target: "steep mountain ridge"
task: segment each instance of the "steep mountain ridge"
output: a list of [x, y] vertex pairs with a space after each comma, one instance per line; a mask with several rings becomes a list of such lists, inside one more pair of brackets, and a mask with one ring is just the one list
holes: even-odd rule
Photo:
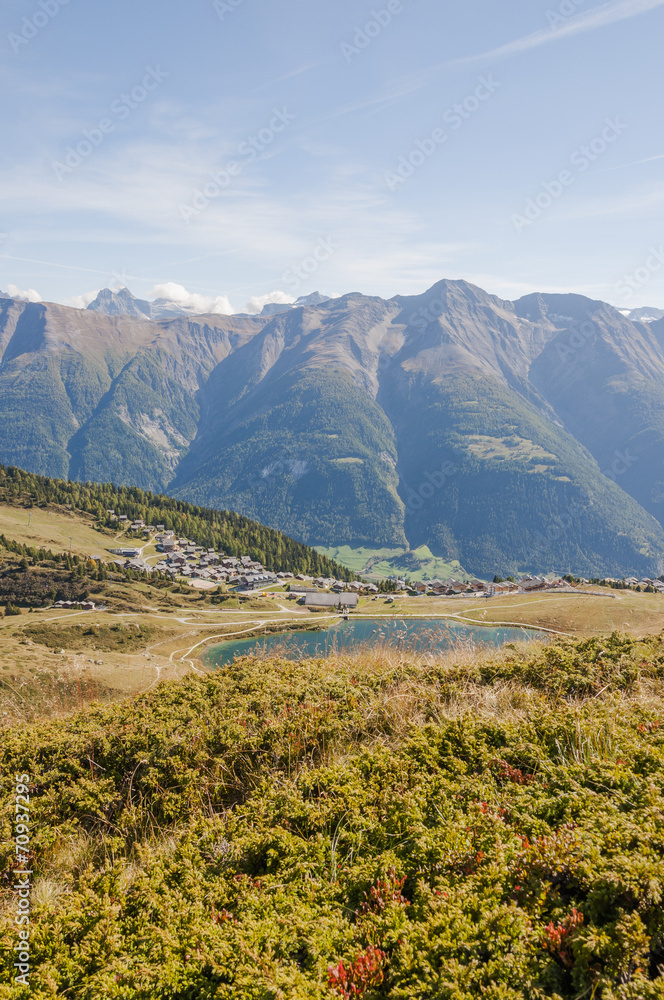
[[509, 303], [464, 281], [442, 280], [422, 295], [386, 299], [354, 293], [327, 301], [321, 296], [271, 315], [199, 316], [162, 320], [0, 300], [0, 460], [46, 474], [135, 484], [207, 505], [235, 509], [306, 542], [324, 547], [413, 548], [428, 544], [435, 556], [460, 560], [471, 572], [559, 569], [586, 573], [661, 572], [664, 542], [664, 321], [632, 322], [612, 306], [580, 296], [536, 294]]

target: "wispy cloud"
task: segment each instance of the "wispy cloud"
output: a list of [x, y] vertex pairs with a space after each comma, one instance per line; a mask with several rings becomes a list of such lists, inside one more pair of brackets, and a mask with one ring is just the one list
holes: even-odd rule
[[310, 62], [291, 71], [256, 87], [253, 93], [257, 93], [263, 90], [271, 88], [277, 84], [301, 75], [302, 74], [318, 68], [332, 61], [329, 59], [318, 61]]
[[547, 27], [483, 53], [457, 59], [446, 64], [449, 68], [507, 58], [574, 35], [593, 30], [646, 13], [663, 5], [664, 0], [612, 0], [571, 18], [566, 24], [555, 28]]
[[664, 153], [656, 155], [612, 167], [606, 168], [601, 171], [602, 173], [625, 169], [629, 167], [640, 165], [664, 159]]

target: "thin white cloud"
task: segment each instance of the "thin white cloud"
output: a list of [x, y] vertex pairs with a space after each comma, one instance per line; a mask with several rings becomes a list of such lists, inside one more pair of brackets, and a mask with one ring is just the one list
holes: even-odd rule
[[157, 285], [149, 292], [150, 297], [164, 299], [184, 309], [200, 314], [207, 314], [232, 315], [234, 311], [227, 296], [206, 296], [190, 292], [183, 286], [174, 282]]
[[660, 154], [624, 164], [617, 165], [613, 167], [605, 168], [599, 172], [610, 172], [625, 169], [629, 167], [640, 165], [664, 159], [664, 154]]
[[264, 295], [252, 297], [247, 303], [245, 307], [245, 312], [252, 314], [259, 314], [265, 305], [272, 304], [291, 304], [295, 302], [295, 298], [282, 291], [275, 291]]
[[460, 66], [486, 61], [507, 58], [571, 36], [612, 24], [650, 11], [663, 5], [664, 0], [610, 0], [610, 1], [571, 18], [567, 23], [557, 27], [547, 27], [484, 53], [452, 60], [447, 66]]
[[265, 89], [273, 87], [277, 84], [296, 77], [313, 69], [316, 69], [331, 61], [331, 59], [326, 60], [316, 61], [308, 63], [270, 81], [259, 85], [252, 93], [257, 93]]
[[8, 294], [13, 298], [35, 303], [43, 301], [40, 293], [33, 289], [21, 290], [15, 285], [10, 283], [7, 287]]
[[570, 204], [557, 215], [557, 222], [585, 220], [626, 215], [632, 220], [639, 218], [650, 218], [664, 206], [664, 185], [654, 184], [647, 188], [641, 186], [626, 192], [621, 196], [614, 195], [589, 197]]
[[85, 292], [71, 297], [65, 300], [64, 305], [79, 309], [86, 309], [89, 304], [94, 301], [99, 293], [100, 289], [96, 289], [98, 290]]

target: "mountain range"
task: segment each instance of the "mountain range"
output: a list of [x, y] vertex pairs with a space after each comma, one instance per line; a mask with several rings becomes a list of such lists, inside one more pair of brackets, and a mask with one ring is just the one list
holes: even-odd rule
[[[108, 289], [101, 290], [93, 301], [87, 306], [88, 310], [111, 316], [127, 315], [143, 319], [159, 320], [179, 316], [191, 316], [199, 314], [194, 307], [166, 298], [158, 298], [151, 301], [138, 299], [126, 287], [115, 291]], [[295, 308], [320, 304], [330, 299], [317, 291], [299, 298], [293, 303], [268, 303], [262, 308], [261, 316], [272, 316]]]
[[464, 281], [443, 280], [422, 295], [381, 298], [355, 293], [327, 300], [322, 294], [260, 315], [159, 315], [164, 306], [106, 290], [87, 310], [0, 297], [0, 462], [50, 476], [139, 486], [208, 506], [235, 510], [327, 552], [360, 552], [377, 562], [387, 554], [405, 571], [416, 570], [422, 553], [477, 575], [552, 570], [588, 575], [659, 574], [664, 567], [664, 318], [631, 319], [612, 306], [578, 295], [532, 294], [510, 303]]

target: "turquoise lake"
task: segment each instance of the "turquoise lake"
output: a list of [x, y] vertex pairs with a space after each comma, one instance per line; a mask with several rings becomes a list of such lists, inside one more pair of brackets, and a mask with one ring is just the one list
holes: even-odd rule
[[325, 656], [336, 651], [347, 650], [367, 645], [388, 644], [395, 647], [429, 652], [448, 650], [459, 644], [471, 644], [479, 646], [498, 646], [508, 642], [536, 640], [543, 638], [542, 634], [534, 630], [504, 627], [484, 627], [465, 625], [455, 622], [432, 619], [412, 620], [405, 619], [354, 620], [350, 619], [323, 631], [308, 631], [274, 634], [260, 638], [234, 640], [211, 646], [203, 656], [207, 666], [222, 666], [233, 661], [235, 657], [260, 652], [277, 654], [294, 660]]

